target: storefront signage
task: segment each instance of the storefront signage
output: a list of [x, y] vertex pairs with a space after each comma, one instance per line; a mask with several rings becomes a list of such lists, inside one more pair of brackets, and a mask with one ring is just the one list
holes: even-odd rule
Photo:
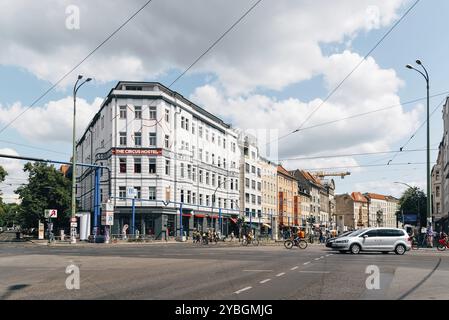
[[162, 155], [162, 149], [113, 149], [111, 154], [118, 155]]

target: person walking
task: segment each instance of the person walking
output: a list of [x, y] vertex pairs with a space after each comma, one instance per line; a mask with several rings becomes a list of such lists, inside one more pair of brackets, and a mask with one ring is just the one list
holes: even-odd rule
[[426, 234], [427, 236], [427, 247], [431, 247], [432, 249], [433, 245], [433, 232], [432, 225], [429, 223]]

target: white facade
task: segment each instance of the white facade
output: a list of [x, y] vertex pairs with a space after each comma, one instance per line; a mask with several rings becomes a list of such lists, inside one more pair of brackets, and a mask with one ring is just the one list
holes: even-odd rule
[[[223, 214], [238, 213], [237, 209], [239, 204], [239, 166], [240, 152], [237, 142], [237, 134], [231, 127], [178, 94], [157, 83], [120, 82], [111, 91], [77, 145], [77, 162], [103, 164], [111, 167], [111, 178], [105, 169], [101, 178], [102, 202], [107, 201], [110, 184], [112, 199], [118, 213], [129, 214], [132, 201], [120, 199], [127, 196], [126, 191], [130, 186], [137, 189], [137, 198], [153, 201], [136, 201], [136, 207], [141, 208], [140, 214], [143, 220], [146, 213], [169, 214], [176, 214], [180, 204], [171, 203], [165, 206], [161, 201], [182, 202], [187, 215], [197, 212], [212, 211], [205, 207], [223, 208]], [[93, 175], [88, 173], [88, 169], [83, 169], [83, 175], [78, 171], [79, 181], [78, 193], [81, 209], [93, 211], [93, 193], [88, 191], [93, 188]], [[218, 209], [214, 209], [214, 213], [218, 215]], [[214, 193], [216, 201], [212, 203]]]

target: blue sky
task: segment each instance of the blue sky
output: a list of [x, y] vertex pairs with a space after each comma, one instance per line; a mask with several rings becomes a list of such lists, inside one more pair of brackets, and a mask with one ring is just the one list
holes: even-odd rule
[[[449, 66], [449, 43], [442, 36], [447, 28], [447, 19], [444, 13], [449, 12], [449, 2], [442, 0], [421, 1], [399, 26], [388, 36], [372, 55], [380, 70], [394, 70], [396, 78], [403, 82], [394, 93], [403, 102], [425, 96], [425, 83], [419, 74], [405, 68], [405, 64], [414, 62], [416, 58], [422, 59], [431, 74], [431, 94], [448, 91], [446, 76]], [[271, 86], [264, 81], [255, 81], [247, 86], [248, 81], [236, 89], [225, 78], [232, 74], [232, 64], [220, 64], [218, 60], [225, 61], [224, 57], [232, 57], [232, 52], [237, 44], [257, 58], [257, 52], [254, 47], [245, 49], [243, 43], [245, 36], [256, 37], [260, 35], [254, 25], [259, 17], [269, 13], [271, 3], [265, 2], [255, 9], [241, 27], [237, 27], [198, 67], [178, 81], [173, 88], [186, 97], [190, 97], [214, 113], [216, 106], [207, 106], [210, 96], [204, 96], [198, 89], [209, 85], [220, 94], [222, 102], [229, 106], [234, 106], [233, 101], [240, 97], [249, 103], [261, 95], [274, 103], [294, 99], [299, 103], [307, 104], [316, 99], [323, 99], [328, 93], [329, 85], [326, 81], [328, 74], [316, 67], [286, 84]], [[56, 66], [51, 70], [52, 76], [38, 71], [18, 57], [17, 62], [13, 59], [0, 56], [0, 104], [4, 112], [9, 112], [12, 105], [18, 102], [25, 107], [48, 88], [57, 76], [65, 72]], [[398, 195], [404, 188], [392, 183], [398, 181], [425, 186], [425, 165], [402, 167], [379, 167], [356, 170], [344, 180], [336, 179], [338, 193], [357, 191], [368, 191]], [[190, 49], [187, 41], [183, 57], [172, 56], [154, 63], [164, 65], [156, 71], [146, 66], [145, 76], [134, 74], [114, 74], [106, 79], [100, 74], [89, 75], [99, 80], [83, 87], [78, 96], [92, 105], [97, 97], [104, 98], [118, 80], [149, 80], [169, 84], [181, 71], [204, 47], [200, 45]], [[13, 126], [0, 134], [0, 149], [14, 149], [18, 154], [68, 161], [71, 148], [70, 144], [48, 138], [36, 141]], [[392, 25], [393, 21], [383, 26], [366, 31], [361, 27], [350, 35], [344, 35], [340, 41], [318, 42], [323, 56], [327, 58], [333, 54], [341, 54], [345, 49], [362, 57]], [[323, 148], [308, 149], [302, 145], [308, 142], [303, 140], [294, 156], [306, 156], [310, 154], [338, 154], [348, 150], [355, 152], [368, 150], [370, 142], [369, 134], [355, 130], [346, 136], [367, 136], [366, 143], [353, 142], [364, 147], [351, 149], [350, 143], [332, 149], [332, 139], [338, 137], [340, 129], [333, 131], [335, 127], [327, 126], [330, 133], [325, 141], [317, 139], [314, 144], [323, 144]], [[388, 137], [392, 125], [386, 126], [383, 136], [389, 143], [380, 143], [380, 137], [373, 139], [377, 151], [398, 149], [416, 128], [416, 124], [401, 132], [402, 136], [395, 140]], [[236, 14], [245, 10], [252, 1], [247, 1], [243, 6], [234, 8], [228, 15], [223, 13], [223, 24], [214, 26], [216, 32], [197, 36], [209, 44], [235, 18]], [[76, 78], [76, 72], [70, 76], [71, 81], [53, 91], [38, 103], [37, 110], [49, 102], [64, 99], [71, 95], [71, 84]], [[442, 135], [441, 107], [431, 118], [431, 146], [436, 149]], [[111, 52], [126, 40], [120, 34], [88, 61], [94, 65], [106, 52]], [[425, 152], [400, 154], [394, 162], [425, 162]], [[12, 35], [5, 40], [9, 44], [14, 43], [17, 32], [17, 43], [27, 45], [27, 37], [20, 38], [21, 29], [12, 23], [6, 31]], [[357, 164], [386, 163], [388, 155], [353, 157]], [[424, 148], [426, 143], [424, 126], [406, 148]], [[306, 125], [319, 123], [320, 118], [332, 107], [333, 99], [326, 103]], [[67, 156], [6, 143], [4, 140], [65, 152]], [[382, 130], [382, 121], [389, 117], [390, 111], [369, 115], [368, 119], [379, 122], [376, 130]], [[238, 118], [239, 110], [233, 113], [218, 114], [233, 124], [241, 125], [245, 122]], [[47, 40], [60, 48], [73, 45], [68, 39], [53, 40], [50, 33]], [[398, 1], [402, 3], [394, 12], [398, 17], [410, 6], [412, 1]], [[83, 54], [75, 54], [65, 60], [58, 55], [58, 64], [80, 60]], [[122, 31], [129, 37], [128, 31], [137, 29], [144, 19], [142, 18]], [[344, 22], [337, 20], [323, 27], [322, 34]], [[444, 95], [431, 100], [431, 110], [444, 99]], [[349, 114], [366, 111], [366, 107], [353, 106]], [[405, 113], [420, 108], [415, 104], [403, 106]], [[347, 96], [351, 95], [351, 83], [340, 88]], [[279, 128], [281, 134], [293, 130], [292, 125]], [[295, 62], [300, 68], [303, 57], [299, 51]], [[141, 2], [135, 2], [123, 12], [130, 12]], [[347, 128], [359, 120], [351, 120], [344, 123]], [[88, 6], [86, 1], [73, 1], [83, 7]], [[422, 108], [418, 120], [423, 122], [425, 114]], [[137, 56], [143, 52], [130, 50], [130, 55]], [[274, 65], [278, 62], [275, 55], [269, 59]], [[310, 106], [301, 114], [305, 117], [311, 110]], [[371, 107], [384, 107], [383, 100], [379, 100], [379, 104]], [[116, 26], [116, 21], [110, 20], [108, 27]], [[399, 120], [395, 126], [409, 126]], [[342, 5], [351, 6], [351, 1], [342, 1]], [[94, 40], [83, 47], [91, 49]], [[10, 0], [11, 10], [16, 9], [14, 2]], [[179, 21], [179, 29], [183, 28], [185, 21]], [[437, 151], [432, 151], [432, 162], [436, 157]], [[300, 140], [301, 132], [291, 139]], [[315, 136], [319, 130], [315, 129], [309, 132]], [[304, 58], [304, 64], [310, 63], [310, 58]], [[330, 166], [340, 166], [338, 160]], [[170, 50], [168, 43], [162, 50]], [[96, 39], [100, 39], [105, 35], [100, 33]], [[172, 27], [178, 28], [176, 19]], [[260, 55], [265, 48], [260, 46]], [[48, 64], [52, 66], [50, 54]], [[294, 123], [302, 123], [302, 118]], [[89, 31], [81, 28], [80, 32]], [[176, 47], [171, 50], [182, 50]], [[278, 68], [286, 68], [280, 64]]]

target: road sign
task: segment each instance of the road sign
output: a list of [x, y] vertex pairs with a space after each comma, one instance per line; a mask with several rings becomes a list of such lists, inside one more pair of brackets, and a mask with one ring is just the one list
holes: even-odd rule
[[73, 228], [76, 228], [77, 226], [77, 222], [71, 222], [71, 225], [69, 225]]
[[76, 217], [72, 217], [71, 220], [72, 224], [74, 221], [76, 223], [77, 222], [77, 218]]
[[44, 212], [45, 219], [46, 218], [57, 218], [57, 210], [55, 209], [46, 209]]
[[108, 202], [102, 204], [101, 220], [101, 224], [104, 225], [110, 226], [114, 224], [114, 207], [112, 203]]
[[130, 198], [135, 198], [137, 193], [135, 188], [133, 187], [128, 187], [127, 190], [127, 197]]

